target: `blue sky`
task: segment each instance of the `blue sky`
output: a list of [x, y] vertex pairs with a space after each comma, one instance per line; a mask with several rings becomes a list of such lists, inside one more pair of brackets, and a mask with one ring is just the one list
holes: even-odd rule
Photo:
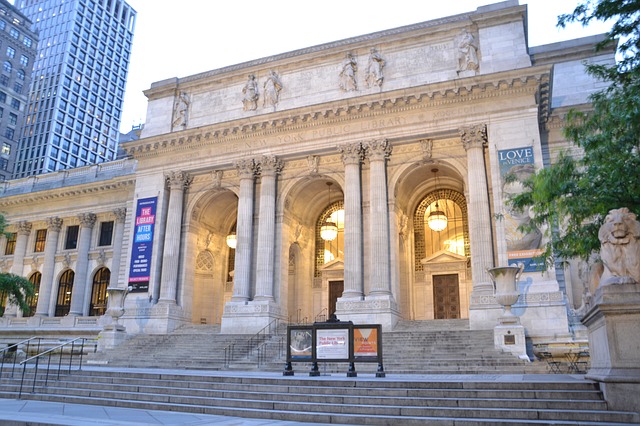
[[[478, 6], [494, 3], [490, 0], [452, 0], [444, 1], [422, 0], [325, 0], [317, 2], [305, 2], [298, 0], [235, 0], [231, 1], [203, 0], [126, 0], [138, 12], [121, 126], [121, 132], [128, 132], [132, 126], [145, 122], [146, 114], [146, 98], [142, 92], [150, 87], [152, 82], [174, 77], [182, 77], [255, 59], [346, 38], [476, 10]], [[529, 45], [534, 46], [606, 32], [609, 28], [607, 24], [596, 23], [586, 28], [576, 25], [563, 30], [556, 28], [557, 15], [571, 12], [579, 0], [520, 0], [520, 4], [528, 4]]]

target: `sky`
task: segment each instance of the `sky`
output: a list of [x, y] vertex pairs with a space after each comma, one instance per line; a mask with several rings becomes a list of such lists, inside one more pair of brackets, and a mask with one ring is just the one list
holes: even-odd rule
[[[498, 2], [490, 0], [324, 0], [312, 2], [296, 0], [126, 0], [137, 12], [132, 51], [120, 131], [125, 133], [145, 121], [147, 100], [143, 93], [154, 82], [174, 77], [180, 78], [219, 68], [329, 42], [472, 11], [479, 6]], [[558, 15], [572, 12], [579, 0], [520, 0], [520, 4], [528, 4], [528, 25], [529, 47], [607, 32], [611, 25], [597, 22], [585, 28], [578, 24], [562, 29], [556, 27]]]

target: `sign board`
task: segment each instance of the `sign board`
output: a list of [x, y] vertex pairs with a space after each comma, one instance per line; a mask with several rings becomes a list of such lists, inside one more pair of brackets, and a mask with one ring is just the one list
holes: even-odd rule
[[349, 351], [350, 347], [349, 330], [348, 328], [342, 328], [338, 329], [316, 329], [316, 360], [349, 360], [350, 356]]
[[133, 242], [130, 262], [129, 283], [132, 292], [147, 292], [149, 287], [153, 244], [157, 203], [157, 197], [138, 199], [137, 204], [133, 237]]

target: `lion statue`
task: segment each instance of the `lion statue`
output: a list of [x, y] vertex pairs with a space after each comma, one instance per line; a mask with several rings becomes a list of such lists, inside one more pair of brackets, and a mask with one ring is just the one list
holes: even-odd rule
[[612, 284], [640, 283], [640, 223], [636, 219], [636, 215], [625, 208], [621, 208], [610, 211], [600, 229], [598, 234], [601, 245], [600, 256], [604, 267], [600, 281], [601, 286]]

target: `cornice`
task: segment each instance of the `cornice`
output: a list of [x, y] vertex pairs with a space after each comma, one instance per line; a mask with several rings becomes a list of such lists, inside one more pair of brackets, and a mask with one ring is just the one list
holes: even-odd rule
[[74, 185], [48, 190], [42, 190], [35, 192], [18, 194], [10, 196], [5, 196], [0, 199], [0, 207], [5, 207], [14, 206], [32, 203], [42, 202], [72, 198], [84, 195], [91, 195], [107, 191], [121, 191], [121, 190], [134, 187], [136, 182], [135, 178], [128, 178], [130, 179], [105, 182], [98, 182], [91, 184]]
[[549, 108], [549, 85], [551, 69], [550, 65], [534, 67], [437, 83], [393, 91], [386, 93], [364, 96], [343, 102], [336, 101], [304, 108], [263, 115], [255, 118], [250, 123], [245, 119], [213, 124], [208, 126], [144, 138], [121, 145], [127, 154], [139, 159], [167, 152], [178, 151], [214, 144], [266, 137], [284, 131], [297, 131], [332, 125], [351, 120], [371, 118], [392, 113], [457, 104], [471, 101], [526, 93], [535, 95], [540, 109], [540, 120], [545, 122]]

